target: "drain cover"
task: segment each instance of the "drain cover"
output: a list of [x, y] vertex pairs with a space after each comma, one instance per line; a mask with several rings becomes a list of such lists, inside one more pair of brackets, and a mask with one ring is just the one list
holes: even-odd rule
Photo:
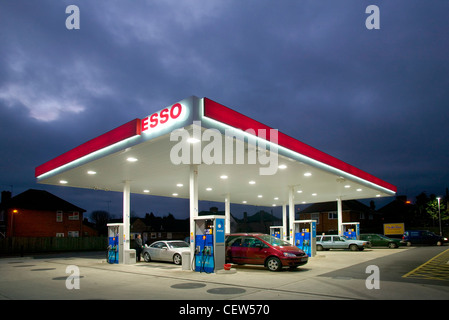
[[206, 286], [206, 284], [202, 283], [179, 283], [181, 284], [176, 284], [171, 286], [171, 288], [180, 289], [190, 289], [201, 288]]
[[224, 287], [222, 288], [216, 288], [207, 290], [208, 293], [215, 294], [239, 294], [247, 292], [245, 291], [247, 290], [240, 288], [228, 287]]

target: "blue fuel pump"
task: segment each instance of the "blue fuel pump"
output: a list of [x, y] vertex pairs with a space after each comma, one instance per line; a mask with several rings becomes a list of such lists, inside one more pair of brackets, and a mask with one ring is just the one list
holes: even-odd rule
[[213, 216], [203, 216], [195, 219], [195, 226], [194, 263], [195, 271], [198, 272], [212, 273], [218, 270], [223, 269], [225, 261], [225, 254], [224, 219]]
[[123, 224], [116, 223], [118, 224], [108, 224], [108, 241], [107, 262], [113, 264], [124, 263], [123, 242], [121, 239], [123, 239]]
[[[310, 257], [314, 257], [316, 253], [316, 220], [298, 220], [294, 222], [294, 228], [295, 232], [293, 236], [293, 244], [306, 253]], [[306, 226], [306, 228], [303, 227]]]
[[360, 235], [360, 223], [358, 222], [350, 222], [348, 223], [344, 223], [342, 224], [343, 230], [343, 235], [347, 238], [353, 240], [358, 240]]

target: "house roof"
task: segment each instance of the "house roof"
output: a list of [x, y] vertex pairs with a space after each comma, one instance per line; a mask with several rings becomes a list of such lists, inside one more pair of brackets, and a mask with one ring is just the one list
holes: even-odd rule
[[[309, 213], [330, 212], [337, 211], [337, 202], [335, 201], [330, 202], [316, 203], [306, 208], [299, 213], [301, 214], [305, 213]], [[370, 211], [370, 208], [364, 204], [356, 200], [346, 200], [342, 202], [342, 211], [356, 211], [365, 212]]]
[[4, 204], [6, 207], [13, 208], [29, 209], [38, 210], [46, 210], [53, 211], [61, 210], [65, 212], [71, 212], [75, 211], [82, 212], [86, 212], [86, 210], [72, 204], [48, 192], [43, 190], [30, 189], [26, 191], [14, 197], [13, 197]]

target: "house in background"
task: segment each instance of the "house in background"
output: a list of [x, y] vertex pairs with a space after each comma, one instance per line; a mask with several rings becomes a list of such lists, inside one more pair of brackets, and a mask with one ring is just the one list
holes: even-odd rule
[[96, 230], [84, 223], [83, 215], [85, 210], [62, 199], [44, 190], [30, 189], [16, 196], [11, 197], [11, 192], [7, 191], [2, 192], [2, 201], [0, 205], [0, 231], [3, 237], [73, 237], [96, 236]]
[[[317, 220], [316, 229], [317, 227], [316, 233], [319, 234], [325, 233], [327, 234], [338, 233], [338, 225], [337, 202], [333, 201], [334, 202], [326, 202], [313, 204], [299, 212], [299, 220]], [[382, 230], [381, 225], [380, 215], [376, 213], [373, 207], [370, 207], [356, 200], [344, 200], [342, 203], [342, 222], [360, 222], [360, 232], [378, 232], [378, 229]]]

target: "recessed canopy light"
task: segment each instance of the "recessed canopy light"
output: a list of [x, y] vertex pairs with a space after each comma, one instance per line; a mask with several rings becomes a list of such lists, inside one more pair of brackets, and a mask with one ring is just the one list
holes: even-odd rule
[[190, 138], [188, 138], [187, 141], [188, 142], [192, 144], [200, 142], [200, 140], [192, 137]]
[[220, 178], [222, 179], [226, 179], [229, 177], [226, 175], [221, 175]]
[[359, 189], [355, 190], [359, 192], [363, 190], [360, 188]]
[[139, 160], [138, 159], [133, 157], [129, 157], [128, 156], [127, 161], [131, 162], [135, 162]]
[[302, 201], [302, 204], [306, 204], [306, 201]]
[[179, 187], [183, 187], [183, 184], [181, 183], [179, 183], [175, 186]]
[[94, 171], [90, 170], [86, 172], [88, 173], [87, 174], [91, 175], [95, 175], [97, 173]]
[[348, 185], [345, 185], [344, 188], [350, 188], [352, 186]]
[[258, 195], [258, 198], [262, 198], [263, 196], [262, 195]]
[[297, 193], [302, 193], [303, 191], [302, 190], [298, 190]]
[[248, 184], [250, 184], [254, 185], [256, 182], [252, 180], [248, 182], [250, 183]]
[[243, 201], [241, 202], [245, 204], [248, 202], [245, 200]]
[[66, 184], [69, 182], [65, 180], [60, 180], [59, 183], [62, 184]]
[[275, 197], [274, 200], [279, 200], [279, 198], [277, 197]]
[[284, 164], [282, 164], [277, 167], [280, 169], [285, 169], [288, 167]]
[[175, 196], [178, 196], [178, 193], [174, 193], [171, 195]]
[[309, 177], [313, 174], [309, 172], [307, 172], [303, 174], [305, 175], [303, 176]]
[[317, 193], [312, 193], [312, 196], [317, 196]]
[[276, 204], [272, 204], [273, 207], [276, 207]]
[[142, 191], [145, 193], [149, 193], [151, 191], [147, 189], [146, 189]]
[[377, 194], [376, 197], [381, 197], [381, 195], [379, 194]]
[[212, 189], [213, 188], [210, 187], [206, 188], [206, 191], [212, 191]]

